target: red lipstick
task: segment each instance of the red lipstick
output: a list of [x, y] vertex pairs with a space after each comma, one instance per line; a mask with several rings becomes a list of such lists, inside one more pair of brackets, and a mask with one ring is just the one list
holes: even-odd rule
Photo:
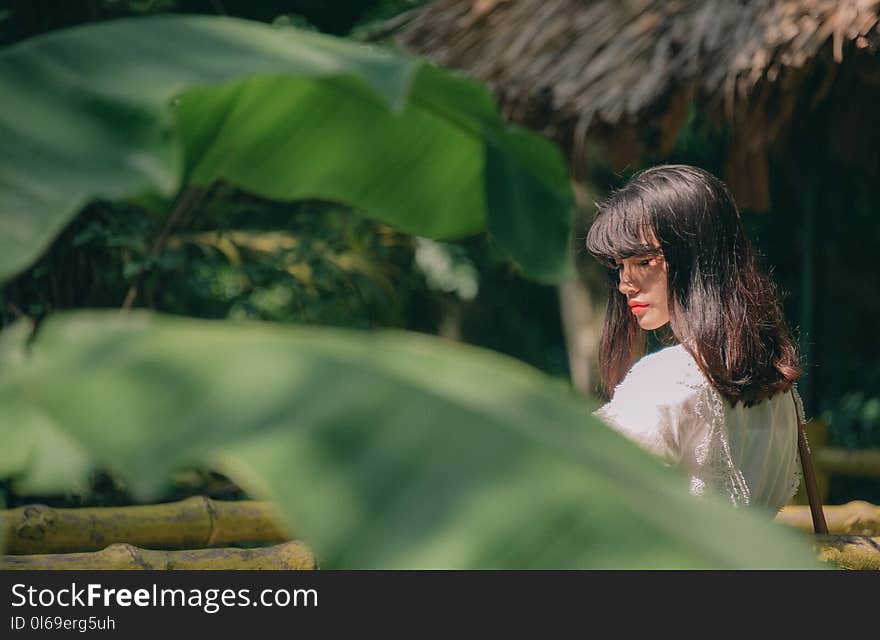
[[649, 305], [647, 303], [643, 303], [635, 301], [629, 301], [628, 304], [633, 314], [638, 314], [642, 313], [646, 310]]

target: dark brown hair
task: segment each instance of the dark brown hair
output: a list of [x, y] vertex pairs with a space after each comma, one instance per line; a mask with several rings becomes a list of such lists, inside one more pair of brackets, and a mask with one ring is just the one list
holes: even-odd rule
[[644, 352], [646, 335], [628, 309], [625, 296], [618, 291], [618, 273], [613, 260], [658, 252], [644, 239], [656, 238], [667, 265], [668, 307], [672, 334], [693, 357], [712, 385], [734, 406], [741, 401], [748, 407], [789, 389], [801, 373], [797, 351], [784, 319], [776, 289], [768, 275], [761, 269], [756, 255], [743, 230], [739, 213], [725, 185], [706, 171], [686, 165], [662, 165], [641, 172], [602, 202], [586, 239], [587, 250], [609, 269], [609, 298], [600, 345], [599, 363], [604, 389], [611, 394], [637, 358]]

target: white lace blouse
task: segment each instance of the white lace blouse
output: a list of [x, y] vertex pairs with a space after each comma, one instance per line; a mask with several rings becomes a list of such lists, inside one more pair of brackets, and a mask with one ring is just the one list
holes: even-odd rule
[[793, 394], [803, 421], [803, 407], [796, 388], [790, 393], [781, 393], [747, 409], [740, 402], [734, 409], [708, 381], [691, 356], [681, 345], [674, 345], [645, 356], [636, 363], [617, 387], [611, 401], [593, 413], [604, 422], [648, 451], [681, 468], [690, 476], [690, 492], [699, 496], [711, 490], [728, 499], [735, 505], [752, 505], [777, 510], [786, 504], [796, 491], [801, 477], [797, 446], [797, 417]]

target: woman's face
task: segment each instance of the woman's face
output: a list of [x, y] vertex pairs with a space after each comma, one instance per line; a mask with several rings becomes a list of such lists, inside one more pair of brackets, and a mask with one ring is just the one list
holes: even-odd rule
[[655, 255], [636, 256], [615, 260], [619, 278], [618, 289], [627, 299], [630, 313], [634, 314], [640, 327], [645, 330], [654, 330], [664, 325], [670, 321], [667, 297], [667, 264], [661, 254]]

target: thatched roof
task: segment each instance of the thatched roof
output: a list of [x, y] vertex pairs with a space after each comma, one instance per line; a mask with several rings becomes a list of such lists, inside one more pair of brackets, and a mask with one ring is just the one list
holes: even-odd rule
[[852, 160], [880, 164], [880, 55], [880, 0], [437, 0], [415, 15], [397, 37], [401, 44], [446, 66], [460, 68], [488, 83], [511, 119], [542, 130], [559, 141], [570, 154], [576, 175], [582, 167], [585, 139], [602, 140], [616, 165], [637, 164], [647, 150], [664, 155], [674, 143], [692, 100], [698, 100], [709, 112], [733, 125], [725, 176], [743, 206], [765, 210], [769, 204], [766, 163], [768, 153], [782, 146], [821, 102], [834, 103], [833, 128], [835, 150]]

